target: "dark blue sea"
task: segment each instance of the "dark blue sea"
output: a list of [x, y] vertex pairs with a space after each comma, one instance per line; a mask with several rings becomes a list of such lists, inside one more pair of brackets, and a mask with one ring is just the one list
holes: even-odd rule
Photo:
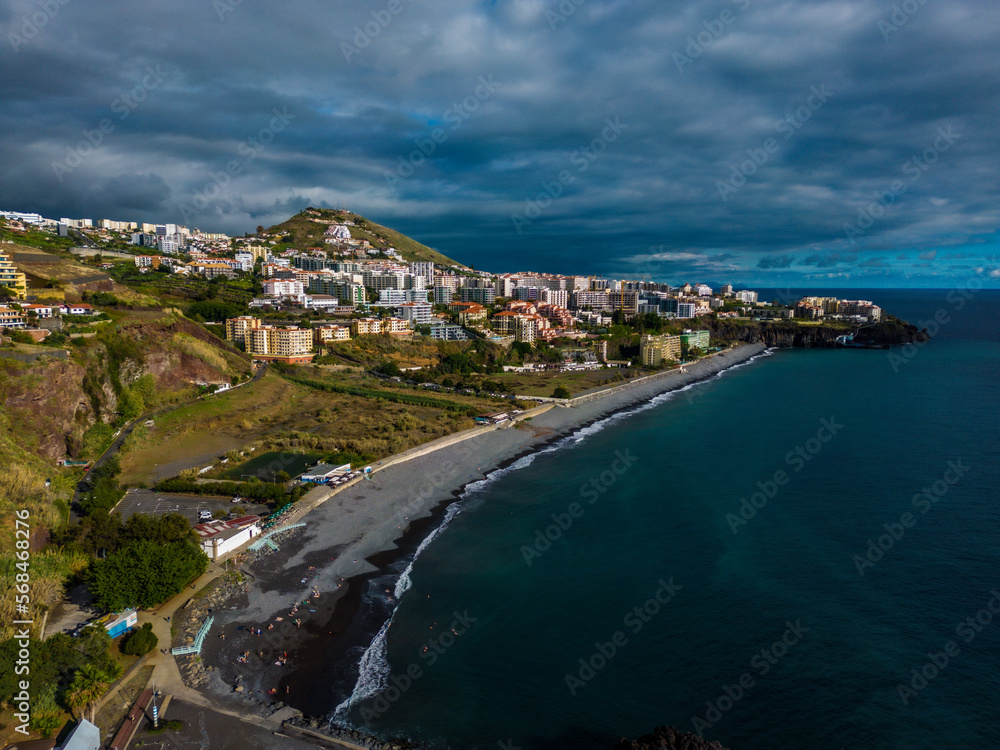
[[622, 736], [636, 737], [664, 724], [699, 733], [734, 750], [885, 748], [941, 750], [1000, 746], [1000, 291], [953, 290], [829, 290], [829, 294], [873, 300], [900, 318], [938, 326], [928, 344], [889, 351], [781, 349], [711, 380], [610, 417], [470, 487], [397, 584], [399, 606], [364, 657], [361, 681], [340, 716], [383, 736], [406, 736], [440, 748], [609, 748]]

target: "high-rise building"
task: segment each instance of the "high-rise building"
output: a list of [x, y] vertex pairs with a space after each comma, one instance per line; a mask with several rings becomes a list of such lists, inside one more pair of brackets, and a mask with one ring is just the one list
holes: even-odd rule
[[640, 354], [643, 365], [657, 365], [666, 360], [674, 360], [679, 361], [681, 357], [681, 337], [676, 335], [665, 335], [645, 335], [640, 338]]
[[248, 331], [260, 327], [261, 321], [257, 318], [250, 316], [243, 316], [226, 320], [226, 339], [241, 344], [246, 344], [246, 336]]

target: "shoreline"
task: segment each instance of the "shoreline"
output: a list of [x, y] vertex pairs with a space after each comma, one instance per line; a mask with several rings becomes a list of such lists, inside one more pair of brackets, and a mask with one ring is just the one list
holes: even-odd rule
[[[767, 348], [762, 344], [743, 344], [677, 370], [656, 373], [554, 406], [542, 407], [526, 422], [468, 430], [384, 460], [369, 479], [347, 485], [331, 496], [307, 504], [297, 520], [307, 523], [292, 539], [277, 539], [280, 549], [243, 564], [254, 580], [215, 611], [216, 625], [201, 654], [209, 669], [202, 691], [210, 700], [247, 707], [248, 703], [267, 713], [282, 701], [309, 716], [331, 717], [335, 706], [354, 691], [363, 654], [396, 608], [395, 585], [420, 546], [440, 530], [449, 507], [464, 496], [467, 486], [599, 421], [673, 391], [714, 378], [761, 355]], [[261, 636], [251, 635], [250, 628], [261, 627]], [[246, 663], [237, 662], [240, 654], [248, 654]]]

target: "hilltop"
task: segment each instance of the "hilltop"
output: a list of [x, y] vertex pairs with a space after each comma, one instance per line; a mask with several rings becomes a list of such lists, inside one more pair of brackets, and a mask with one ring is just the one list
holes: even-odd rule
[[290, 238], [282, 240], [282, 244], [292, 245], [302, 249], [315, 246], [324, 247], [324, 234], [330, 225], [348, 222], [354, 222], [348, 228], [353, 239], [366, 240], [375, 248], [380, 250], [395, 248], [407, 262], [432, 262], [437, 265], [463, 267], [464, 265], [392, 229], [379, 224], [346, 210], [320, 209], [309, 207], [285, 221], [258, 233]]

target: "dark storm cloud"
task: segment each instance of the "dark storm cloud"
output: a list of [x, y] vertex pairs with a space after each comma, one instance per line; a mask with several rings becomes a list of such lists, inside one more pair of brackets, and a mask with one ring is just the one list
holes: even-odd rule
[[891, 3], [872, 0], [809, 1], [703, 0], [680, 5], [643, 0], [461, 2], [448, 1], [255, 3], [235, 0], [84, 4], [72, 0], [45, 17], [36, 0], [0, 3], [3, 38], [0, 125], [0, 207], [62, 215], [170, 221], [236, 233], [279, 220], [307, 205], [345, 204], [460, 258], [486, 268], [711, 275], [744, 272], [748, 280], [784, 279], [806, 267], [864, 273], [857, 259], [876, 254], [900, 274], [918, 254], [961, 245], [970, 255], [967, 269], [982, 265], [996, 229], [999, 81], [995, 74], [1000, 20], [989, 0], [922, 3], [900, 18]]

